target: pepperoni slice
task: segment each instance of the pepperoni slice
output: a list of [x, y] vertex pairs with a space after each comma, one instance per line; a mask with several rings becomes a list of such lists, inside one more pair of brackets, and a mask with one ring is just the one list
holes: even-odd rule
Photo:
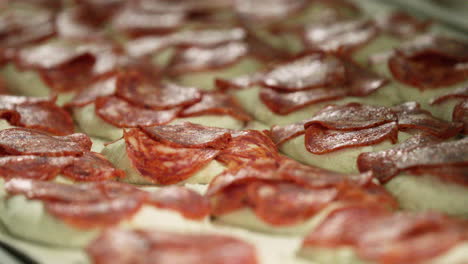
[[284, 126], [280, 126], [276, 125], [272, 126], [270, 135], [274, 143], [278, 146], [282, 145], [284, 143], [289, 140], [304, 134], [305, 133], [304, 124], [309, 120], [303, 120], [303, 121]]
[[192, 190], [182, 187], [173, 186], [169, 187], [162, 188], [150, 194], [149, 203], [157, 207], [162, 208], [166, 208], [178, 211], [182, 213], [185, 218], [193, 219], [198, 220], [202, 219], [208, 216], [210, 212], [210, 206], [208, 200], [204, 197]]
[[265, 75], [263, 79], [263, 83], [265, 86], [280, 90], [289, 92], [340, 84], [344, 83], [346, 77], [344, 65], [335, 57], [316, 52], [304, 55], [289, 62], [279, 65]]
[[150, 137], [162, 143], [176, 147], [203, 148], [207, 148], [220, 149], [225, 148], [231, 138], [231, 131], [228, 129], [213, 127], [209, 127], [191, 123], [189, 122], [183, 122], [185, 123], [171, 125], [147, 127], [141, 129]]
[[230, 66], [238, 62], [242, 58], [248, 55], [249, 50], [247, 44], [240, 42], [232, 42], [226, 44], [213, 47], [191, 47], [179, 49], [172, 58], [168, 66], [169, 73], [173, 75], [178, 75], [190, 72], [196, 72], [214, 70]]
[[13, 7], [4, 9], [0, 15], [0, 25], [3, 25], [0, 29], [0, 46], [10, 48], [15, 48], [29, 44], [32, 44], [50, 38], [55, 35], [54, 22], [54, 16], [52, 11], [38, 6], [30, 5], [31, 6], [26, 5], [23, 7]]
[[389, 15], [377, 20], [378, 26], [385, 32], [401, 38], [410, 37], [426, 31], [431, 24], [431, 21], [427, 20], [420, 20], [413, 16], [412, 16], [405, 12], [401, 11], [396, 11]]
[[31, 155], [29, 154], [45, 156], [60, 156], [71, 155], [78, 156], [91, 149], [92, 142], [86, 134], [77, 133], [66, 136], [51, 136], [43, 132], [35, 130], [22, 128], [11, 128], [0, 131], [0, 154], [21, 155]]
[[228, 166], [242, 166], [252, 160], [262, 161], [271, 159], [276, 160], [280, 157], [277, 149], [275, 145], [265, 133], [255, 130], [245, 130], [231, 135], [234, 136], [233, 137], [225, 149], [222, 150], [216, 159], [219, 161], [224, 163]]
[[104, 74], [108, 74], [118, 66], [118, 61], [119, 55], [117, 50], [111, 45], [100, 43], [76, 43], [72, 44], [66, 41], [55, 41], [46, 43], [32, 47], [19, 50], [15, 59], [15, 61], [20, 68], [37, 70], [40, 74], [42, 79], [51, 87], [59, 91], [63, 91], [76, 90], [87, 85], [94, 79]]
[[454, 141], [443, 142], [439, 139], [426, 134], [418, 134], [394, 148], [377, 152], [370, 152], [360, 154], [357, 161], [359, 170], [364, 171], [372, 170], [378, 179], [384, 183], [390, 180], [400, 172], [410, 169], [421, 167], [443, 167], [462, 165], [467, 163], [466, 158], [468, 154], [468, 139], [462, 139]]
[[117, 81], [117, 91], [116, 95], [134, 104], [154, 109], [166, 109], [181, 106], [191, 105], [201, 100], [201, 93], [196, 88], [188, 87], [183, 87], [173, 84], [155, 84], [146, 79], [140, 74], [136, 72], [127, 72], [119, 75]]
[[272, 111], [277, 114], [286, 115], [310, 105], [325, 101], [334, 100], [341, 98], [347, 95], [347, 91], [341, 88], [328, 87], [326, 88], [318, 88], [304, 91], [300, 91], [285, 93], [279, 92], [275, 90], [267, 88], [261, 88], [259, 96], [263, 103]]
[[462, 125], [457, 123], [447, 122], [439, 119], [432, 116], [432, 114], [428, 111], [421, 109], [419, 104], [415, 102], [408, 102], [403, 104], [396, 106], [392, 108], [398, 115], [398, 126], [400, 130], [409, 129], [416, 129], [424, 131], [441, 138], [449, 138], [455, 136], [462, 129]]
[[23, 156], [8, 156], [0, 157], [0, 176], [7, 179], [12, 178], [28, 178], [40, 180], [50, 180], [55, 178], [62, 170], [66, 166], [73, 162], [73, 157], [48, 157], [40, 156], [27, 155]]
[[380, 143], [387, 139], [389, 139], [393, 144], [396, 143], [398, 135], [398, 128], [396, 122], [392, 122], [380, 126], [350, 131], [330, 130], [317, 125], [312, 125], [307, 128], [305, 132], [305, 146], [308, 151], [314, 154], [326, 154], [338, 150], [348, 148], [372, 145]]
[[126, 175], [122, 170], [116, 169], [104, 156], [99, 153], [91, 152], [86, 152], [83, 156], [74, 158], [73, 163], [69, 164], [68, 166], [64, 167], [62, 171], [63, 175], [68, 177], [76, 181], [99, 181], [109, 179], [118, 178], [122, 178]]
[[449, 92], [449, 93], [443, 95], [438, 97], [431, 100], [431, 104], [439, 104], [451, 99], [458, 98], [467, 99], [468, 97], [468, 86], [464, 86], [466, 87], [461, 87]]
[[225, 236], [204, 234], [189, 234], [173, 233], [162, 231], [147, 231], [139, 230], [133, 231], [113, 229], [105, 231], [94, 241], [88, 246], [86, 250], [95, 264], [102, 264], [111, 262], [117, 264], [145, 264], [150, 257], [152, 263], [156, 264], [169, 263], [175, 263], [182, 260], [186, 264], [201, 264], [208, 263], [212, 264], [231, 263], [258, 264], [255, 248], [251, 245], [237, 239]]
[[112, 19], [111, 23], [114, 28], [121, 32], [124, 32], [132, 37], [154, 34], [162, 34], [170, 32], [182, 26], [186, 20], [186, 14], [176, 12], [166, 13], [162, 13], [148, 12], [127, 6], [127, 7], [120, 10]]
[[439, 37], [427, 37], [418, 39], [408, 45], [402, 47], [392, 56], [388, 62], [389, 67], [395, 79], [403, 83], [416, 87], [421, 90], [432, 89], [453, 85], [467, 79], [468, 71], [463, 65], [468, 61], [468, 48], [467, 44], [450, 39]]
[[153, 110], [133, 105], [115, 96], [99, 97], [95, 101], [95, 111], [98, 116], [107, 122], [115, 126], [123, 128], [142, 126], [150, 126], [166, 124], [175, 119], [180, 109], [178, 108], [167, 110]]
[[245, 89], [250, 87], [254, 85], [260, 84], [264, 76], [264, 72], [256, 72], [252, 74], [243, 75], [230, 79], [217, 78], [215, 79], [215, 83], [218, 89], [222, 91], [226, 91], [231, 89], [238, 90]]
[[67, 107], [81, 107], [93, 102], [100, 97], [110, 96], [114, 94], [116, 90], [116, 77], [113, 75], [109, 76], [99, 79], [77, 92], [73, 98], [71, 102], [67, 103]]
[[366, 105], [355, 103], [351, 103], [344, 105], [331, 105], [326, 107], [321, 110], [303, 126], [306, 128], [312, 125], [319, 125], [329, 129], [342, 130], [352, 130], [369, 128], [392, 122], [397, 121], [397, 116], [388, 108], [380, 106]]
[[320, 24], [314, 23], [306, 27], [304, 34], [304, 38], [307, 46], [313, 49], [317, 49], [327, 51], [351, 52], [359, 48], [368, 43], [375, 38], [378, 33], [378, 29], [374, 21], [364, 19], [354, 19], [335, 22], [321, 23]]
[[124, 132], [124, 136], [127, 147], [127, 153], [134, 167], [139, 171], [142, 176], [155, 183], [166, 185], [176, 183], [184, 180], [188, 178], [195, 172], [199, 170], [205, 166], [218, 155], [219, 150], [213, 149], [183, 148], [178, 148], [172, 147], [158, 141], [152, 139], [143, 132], [137, 129], [132, 129]]
[[392, 264], [403, 263], [423, 263], [443, 254], [462, 241], [466, 230], [459, 223], [439, 214], [431, 213], [410, 214], [406, 213], [392, 213], [380, 207], [356, 205], [336, 210], [327, 216], [323, 222], [306, 237], [303, 247], [314, 246], [330, 248], [344, 246], [352, 247], [360, 258], [374, 262]]
[[467, 98], [456, 105], [453, 111], [453, 113], [452, 118], [454, 122], [459, 122], [463, 124], [463, 129], [462, 131], [465, 135], [468, 134], [468, 102]]
[[99, 27], [91, 22], [83, 14], [86, 12], [80, 7], [76, 7], [63, 10], [57, 15], [56, 22], [56, 27], [58, 35], [64, 38], [69, 39], [91, 40], [96, 39], [104, 38], [105, 32]]
[[214, 114], [215, 115], [229, 115], [241, 121], [249, 121], [251, 120], [250, 116], [246, 113], [244, 111], [239, 104], [233, 97], [222, 93], [214, 92], [212, 93], [207, 93], [203, 94], [201, 101], [184, 109], [179, 115], [183, 117]]
[[244, 29], [240, 28], [231, 28], [227, 29], [209, 29], [180, 31], [175, 33], [162, 36], [148, 37], [141, 38], [129, 41], [126, 45], [127, 51], [133, 56], [139, 57], [153, 53], [170, 46], [185, 47], [210, 47], [231, 42], [241, 41], [246, 37], [246, 33]]
[[335, 199], [338, 193], [337, 189], [332, 188], [328, 189], [323, 189], [311, 190], [293, 184], [283, 183], [276, 184], [260, 183], [253, 183], [247, 189], [249, 202], [255, 205], [254, 209], [256, 214], [266, 222], [275, 225], [290, 225], [302, 222], [314, 215]]

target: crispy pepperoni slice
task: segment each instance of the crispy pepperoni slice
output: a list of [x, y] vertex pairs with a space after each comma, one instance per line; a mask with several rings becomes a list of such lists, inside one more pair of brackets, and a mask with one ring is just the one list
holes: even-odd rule
[[0, 154], [21, 155], [31, 155], [29, 154], [45, 156], [59, 156], [72, 155], [79, 156], [90, 150], [92, 143], [88, 136], [84, 134], [77, 133], [66, 136], [51, 136], [43, 132], [35, 130], [22, 128], [11, 128], [0, 131]]
[[250, 121], [251, 117], [243, 110], [237, 101], [233, 97], [222, 93], [214, 92], [212, 93], [207, 93], [203, 94], [201, 101], [184, 109], [179, 115], [183, 117], [192, 116], [207, 115], [211, 114], [216, 115], [229, 115], [241, 121]]
[[241, 28], [231, 28], [227, 29], [210, 29], [192, 30], [182, 31], [162, 36], [146, 37], [129, 41], [126, 45], [127, 52], [133, 56], [139, 57], [153, 53], [170, 46], [185, 47], [210, 47], [231, 42], [242, 41], [246, 36], [245, 30]]
[[186, 218], [198, 220], [202, 219], [209, 215], [210, 211], [210, 206], [208, 200], [204, 197], [192, 190], [186, 188], [174, 186], [162, 188], [150, 194], [149, 203], [157, 207], [162, 208], [166, 208], [175, 210], [181, 212]]
[[143, 132], [137, 129], [133, 129], [125, 131], [124, 136], [127, 146], [127, 153], [133, 165], [139, 172], [142, 176], [155, 183], [166, 185], [176, 183], [184, 180], [188, 178], [195, 172], [199, 170], [205, 166], [218, 155], [219, 150], [213, 149], [183, 148], [177, 148], [169, 146], [161, 142], [152, 139]]
[[263, 83], [265, 86], [284, 91], [290, 92], [339, 84], [344, 83], [346, 77], [344, 65], [334, 56], [325, 55], [324, 53], [315, 52], [307, 54], [288, 62], [279, 65], [269, 72], [263, 77]]
[[389, 67], [395, 79], [403, 83], [416, 87], [421, 90], [432, 89], [453, 85], [467, 79], [468, 75], [468, 69], [463, 66], [468, 60], [468, 44], [446, 38], [430, 36], [426, 36], [417, 40], [398, 49], [388, 62]]
[[462, 125], [457, 123], [447, 122], [434, 117], [430, 112], [425, 110], [421, 109], [419, 104], [415, 102], [409, 102], [393, 107], [392, 110], [396, 112], [398, 116], [398, 126], [400, 130], [409, 129], [416, 129], [427, 132], [435, 136], [443, 138], [449, 138], [455, 136], [462, 129]]
[[468, 134], [468, 99], [465, 99], [457, 104], [454, 108], [452, 117], [453, 121], [462, 123], [463, 125], [463, 129], [462, 131], [465, 135]]
[[223, 149], [216, 159], [219, 161], [224, 163], [229, 166], [241, 166], [251, 160], [257, 160], [259, 161], [271, 159], [276, 160], [280, 157], [277, 149], [275, 145], [265, 133], [255, 130], [245, 130], [232, 134], [233, 137], [225, 149]]
[[431, 104], [439, 104], [451, 99], [459, 98], [466, 99], [468, 98], [468, 86], [464, 86], [466, 87], [461, 87], [447, 93], [443, 95], [436, 98], [434, 98], [431, 100]]
[[427, 20], [420, 20], [413, 16], [412, 16], [405, 12], [401, 11], [396, 11], [387, 16], [382, 17], [382, 19], [378, 19], [377, 22], [378, 26], [385, 32], [401, 38], [410, 37], [426, 31], [431, 24], [431, 21]]
[[358, 205], [349, 207], [335, 210], [315, 229], [305, 239], [303, 247], [314, 246], [330, 248], [344, 246], [352, 247], [362, 259], [380, 263], [396, 264], [401, 263], [423, 263], [442, 254], [463, 240], [467, 230], [458, 223], [440, 214], [432, 213], [421, 213], [417, 214], [401, 213], [392, 213], [380, 207]]
[[155, 84], [146, 79], [140, 74], [136, 72], [127, 72], [119, 75], [117, 81], [117, 90], [116, 95], [134, 104], [155, 109], [166, 109], [181, 106], [185, 106], [193, 104], [201, 100], [201, 93], [196, 88], [188, 87], [182, 87], [175, 84]]
[[314, 154], [326, 154], [338, 150], [348, 148], [372, 145], [377, 144], [385, 140], [389, 139], [392, 143], [396, 143], [398, 135], [398, 128], [396, 122], [392, 122], [380, 126], [350, 131], [330, 130], [318, 125], [312, 125], [307, 128], [305, 132], [305, 146], [308, 151]]
[[320, 23], [314, 23], [306, 27], [304, 34], [304, 39], [308, 48], [330, 51], [351, 52], [359, 48], [368, 43], [375, 38], [378, 33], [378, 29], [376, 25], [372, 20], [362, 19], [356, 19], [352, 20], [349, 20]]
[[248, 55], [249, 50], [247, 44], [240, 42], [232, 42], [226, 44], [213, 47], [191, 47], [179, 49], [172, 58], [168, 66], [169, 73], [173, 75], [178, 75], [190, 72], [196, 72], [214, 70], [230, 66], [238, 62], [242, 58]]
[[180, 109], [176, 108], [167, 110], [156, 110], [148, 109], [130, 104], [124, 100], [114, 96], [96, 98], [95, 103], [95, 111], [98, 116], [107, 122], [115, 126], [123, 128], [142, 126], [150, 126], [166, 124], [175, 119]]
[[438, 167], [459, 166], [467, 163], [466, 158], [468, 154], [468, 142], [467, 138], [454, 141], [443, 142], [439, 139], [429, 135], [420, 133], [407, 140], [398, 146], [394, 148], [377, 152], [370, 152], [360, 154], [357, 161], [359, 170], [364, 171], [372, 170], [378, 179], [384, 183], [390, 180], [400, 172], [410, 169], [421, 167]]
[[226, 236], [205, 234], [189, 234], [173, 233], [162, 231], [147, 231], [139, 230], [133, 231], [113, 229], [104, 232], [94, 241], [88, 246], [86, 250], [95, 264], [102, 264], [111, 262], [117, 264], [143, 264], [150, 258], [152, 263], [157, 264], [182, 262], [186, 264], [202, 264], [207, 263], [211, 264], [232, 263], [258, 264], [255, 248], [251, 245], [237, 239]]
[[162, 143], [176, 147], [201, 148], [206, 148], [221, 149], [225, 148], [231, 138], [231, 131], [228, 129], [213, 127], [209, 127], [187, 122], [183, 122], [185, 123], [170, 125], [146, 127], [142, 129], [148, 136]]
[[266, 106], [276, 114], [285, 115], [289, 114], [295, 111], [303, 108], [313, 104], [325, 101], [334, 100], [341, 98], [347, 95], [347, 91], [342, 88], [338, 87], [328, 87], [324, 88], [318, 88], [309, 90], [284, 93], [268, 88], [262, 88], [260, 91], [259, 97]]
[[365, 105], [357, 103], [351, 103], [344, 105], [331, 105], [326, 107], [321, 110], [303, 126], [306, 128], [312, 125], [319, 125], [329, 129], [342, 130], [353, 130], [369, 128], [396, 121], [397, 117], [390, 109], [382, 106]]

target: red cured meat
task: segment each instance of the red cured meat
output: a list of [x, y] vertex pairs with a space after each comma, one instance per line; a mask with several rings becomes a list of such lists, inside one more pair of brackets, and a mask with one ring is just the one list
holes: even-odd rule
[[388, 108], [380, 106], [366, 105], [355, 103], [351, 103], [344, 105], [331, 105], [324, 108], [314, 115], [314, 117], [304, 124], [305, 129], [313, 125], [319, 125], [329, 129], [342, 130], [349, 131], [374, 127], [384, 124], [397, 121], [397, 117], [394, 112]]
[[150, 138], [144, 133], [137, 129], [132, 129], [124, 132], [124, 136], [126, 143], [127, 154], [132, 162], [133, 167], [144, 177], [152, 182], [165, 185], [177, 183], [189, 178], [192, 174], [205, 166], [217, 156], [220, 150], [210, 149], [184, 148], [177, 148], [171, 147]]
[[461, 98], [464, 99], [468, 98], [468, 86], [464, 86], [466, 87], [462, 87], [455, 89], [455, 90], [443, 95], [436, 98], [434, 98], [431, 100], [431, 104], [439, 104], [451, 99]]
[[288, 62], [279, 65], [269, 72], [263, 77], [263, 84], [274, 89], [290, 92], [328, 86], [338, 85], [344, 83], [346, 78], [345, 69], [340, 60], [333, 56], [327, 55], [323, 53], [316, 52], [307, 54]]
[[313, 49], [317, 49], [326, 51], [343, 52], [351, 52], [359, 48], [373, 40], [377, 35], [379, 31], [375, 23], [372, 20], [358, 19], [353, 20], [335, 21], [330, 21], [323, 23], [314, 23], [306, 27], [303, 37], [307, 47]]
[[342, 174], [300, 164], [285, 157], [279, 161], [272, 160], [252, 161], [242, 167], [233, 167], [218, 176], [211, 182], [206, 195], [212, 200], [212, 211], [214, 215], [223, 215], [246, 207], [252, 209], [258, 217], [273, 225], [292, 225], [306, 220], [331, 203], [338, 201], [344, 204], [358, 202], [369, 204], [377, 204], [390, 208], [396, 208], [397, 204], [393, 197], [386, 192], [382, 187], [371, 182], [373, 176], [369, 173], [358, 175]]
[[39, 180], [52, 180], [61, 172], [63, 168], [73, 162], [73, 157], [50, 157], [27, 155], [22, 156], [8, 156], [0, 157], [0, 177], [8, 179], [9, 178], [29, 178]]
[[409, 102], [393, 107], [392, 109], [398, 116], [398, 126], [400, 130], [411, 129], [417, 129], [431, 134], [432, 135], [442, 138], [449, 138], [457, 135], [462, 128], [462, 124], [449, 122], [436, 118], [428, 111], [421, 109], [418, 103], [414, 102]]
[[453, 121], [462, 123], [463, 125], [463, 129], [462, 131], [465, 135], [468, 134], [468, 99], [465, 99], [457, 104], [454, 108], [452, 117]]
[[468, 61], [468, 44], [441, 37], [426, 36], [413, 42], [398, 49], [388, 62], [389, 67], [395, 79], [403, 83], [416, 87], [421, 90], [441, 88], [441, 87], [453, 85], [457, 83], [465, 81], [468, 77], [468, 70], [462, 65]]
[[11, 128], [0, 131], [0, 154], [21, 155], [29, 155], [29, 154], [45, 156], [70, 156], [68, 155], [80, 156], [85, 152], [90, 151], [92, 143], [89, 137], [84, 134], [77, 133], [66, 136], [51, 136], [43, 132], [35, 130], [22, 128]]
[[186, 21], [186, 16], [184, 13], [174, 12], [169, 13], [147, 12], [136, 8], [128, 6], [120, 10], [112, 19], [111, 24], [116, 30], [127, 34], [132, 37], [137, 37], [145, 35], [158, 34], [163, 34], [171, 32], [184, 25]]
[[167, 110], [156, 110], [148, 109], [130, 104], [124, 100], [114, 96], [96, 98], [95, 103], [95, 111], [98, 116], [107, 122], [115, 126], [123, 128], [142, 126], [150, 126], [166, 124], [175, 119], [180, 109], [176, 108]]
[[23, 8], [13, 7], [5, 8], [0, 16], [0, 41], [0, 45], [4, 48], [16, 48], [48, 39], [55, 35], [54, 20], [54, 15], [52, 11], [38, 6], [31, 5]]
[[232, 43], [223, 44], [213, 47], [191, 47], [179, 49], [177, 50], [168, 65], [167, 68], [171, 75], [180, 75], [189, 72], [199, 72], [221, 69], [232, 65], [238, 62], [239, 60], [248, 55], [249, 48], [248, 48], [247, 44], [240, 42], [230, 42]]
[[274, 184], [262, 183], [254, 183], [247, 186], [248, 200], [250, 203], [255, 204], [253, 208], [256, 214], [266, 222], [275, 225], [289, 225], [304, 221], [314, 215], [334, 200], [338, 194], [338, 190], [333, 188], [325, 189], [320, 189], [312, 191], [293, 184], [283, 183]]
[[63, 168], [62, 172], [64, 176], [68, 177], [76, 181], [98, 181], [116, 178], [123, 178], [125, 175], [124, 171], [115, 168], [102, 154], [93, 152], [86, 152], [83, 156], [74, 158], [72, 163], [67, 166]]
[[274, 113], [282, 115], [286, 115], [296, 111], [310, 105], [325, 101], [335, 100], [343, 97], [347, 95], [347, 91], [342, 88], [338, 87], [328, 87], [324, 88], [319, 88], [303, 91], [299, 91], [286, 93], [282, 93], [269, 88], [261, 88], [259, 96], [263, 103]]
[[113, 181], [106, 181], [72, 185], [26, 179], [10, 179], [5, 184], [5, 189], [9, 195], [24, 195], [29, 199], [43, 201], [46, 211], [76, 228], [86, 229], [111, 226], [119, 224], [123, 220], [130, 219], [142, 206], [147, 205], [174, 210], [193, 219], [201, 219], [209, 213], [207, 202], [202, 196], [181, 187], [172, 187], [167, 190], [163, 190], [152, 193], [140, 190], [133, 186]]
[[216, 159], [228, 166], [242, 166], [252, 160], [260, 161], [272, 159], [276, 161], [280, 157], [276, 146], [266, 134], [262, 132], [254, 130], [245, 130], [232, 134], [233, 137], [225, 149], [220, 152]]
[[389, 15], [377, 20], [378, 26], [386, 33], [388, 33], [400, 38], [404, 38], [414, 36], [420, 33], [426, 32], [428, 28], [431, 24], [431, 21], [427, 20], [420, 20], [415, 17], [408, 14], [402, 11], [398, 11], [392, 13]]
[[315, 229], [307, 236], [303, 244], [304, 248], [317, 246], [333, 248], [343, 246], [352, 247], [360, 258], [378, 263], [390, 264], [411, 263], [424, 263], [446, 252], [464, 239], [467, 230], [458, 222], [436, 213], [421, 213], [417, 214], [401, 213], [393, 213], [380, 207], [372, 206], [355, 205], [350, 207], [335, 210]]
[[130, 231], [114, 229], [106, 231], [88, 246], [86, 250], [95, 264], [102, 264], [111, 262], [117, 264], [144, 264], [150, 259], [153, 264], [175, 263], [196, 264], [254, 264], [258, 263], [255, 250], [253, 246], [237, 239], [225, 236], [205, 234], [187, 234], [173, 233], [162, 231], [144, 231], [142, 230]]
[[284, 126], [280, 126], [276, 125], [272, 126], [270, 135], [274, 143], [278, 146], [282, 145], [284, 143], [289, 140], [299, 136], [305, 134], [304, 124], [309, 120], [304, 120], [299, 122]]
[[372, 170], [378, 179], [384, 183], [390, 180], [399, 173], [410, 169], [422, 167], [432, 167], [436, 168], [440, 167], [459, 166], [461, 165], [466, 166], [467, 162], [466, 158], [468, 155], [468, 142], [467, 138], [454, 141], [443, 142], [439, 139], [426, 134], [418, 134], [394, 148], [377, 152], [370, 152], [360, 154], [357, 161], [359, 170], [364, 171]]
[[142, 129], [148, 136], [160, 142], [173, 147], [204, 148], [221, 149], [225, 148], [231, 138], [231, 130], [222, 128], [204, 126], [187, 122], [183, 122], [185, 123], [170, 125], [146, 127]]
[[155, 36], [140, 38], [134, 40], [130, 40], [126, 45], [126, 50], [132, 55], [137, 57], [147, 55], [161, 50], [165, 48], [174, 46], [177, 47], [210, 47], [231, 42], [242, 41], [246, 36], [245, 30], [241, 28], [230, 28], [226, 29], [207, 29], [183, 31], [178, 32], [161, 36]]
[[66, 10], [62, 10], [57, 16], [56, 21], [56, 27], [57, 33], [60, 37], [68, 39], [91, 40], [102, 39], [105, 37], [105, 33], [103, 29], [91, 21], [84, 15], [85, 11], [80, 7], [75, 7], [73, 8], [67, 8]]
[[76, 93], [71, 102], [67, 103], [67, 107], [75, 107], [73, 106], [81, 107], [93, 102], [99, 97], [110, 96], [114, 94], [116, 90], [116, 79], [115, 75], [111, 75], [101, 79], [98, 79], [88, 86], [87, 86]]
[[208, 200], [194, 191], [183, 187], [172, 186], [168, 187], [162, 188], [157, 191], [150, 194], [149, 203], [157, 207], [162, 208], [166, 208], [178, 211], [185, 217], [191, 219], [199, 220], [204, 218], [209, 215], [210, 211], [210, 206]]
[[117, 81], [117, 90], [116, 95], [133, 104], [155, 109], [166, 109], [181, 106], [191, 105], [201, 100], [201, 93], [196, 88], [188, 87], [182, 87], [175, 84], [164, 84], [151, 82], [137, 72], [127, 72], [119, 75]]
[[307, 128], [305, 132], [305, 146], [308, 151], [314, 154], [324, 154], [341, 149], [372, 145], [377, 144], [385, 140], [389, 139], [393, 144], [397, 142], [398, 132], [398, 128], [396, 122], [391, 122], [380, 126], [350, 131], [329, 130], [318, 125], [312, 125]]
[[232, 97], [228, 95], [221, 93], [207, 93], [203, 94], [201, 101], [184, 109], [179, 115], [183, 117], [192, 116], [206, 115], [210, 114], [217, 115], [229, 115], [241, 121], [247, 121], [251, 120], [250, 116], [242, 109], [237, 101]]

